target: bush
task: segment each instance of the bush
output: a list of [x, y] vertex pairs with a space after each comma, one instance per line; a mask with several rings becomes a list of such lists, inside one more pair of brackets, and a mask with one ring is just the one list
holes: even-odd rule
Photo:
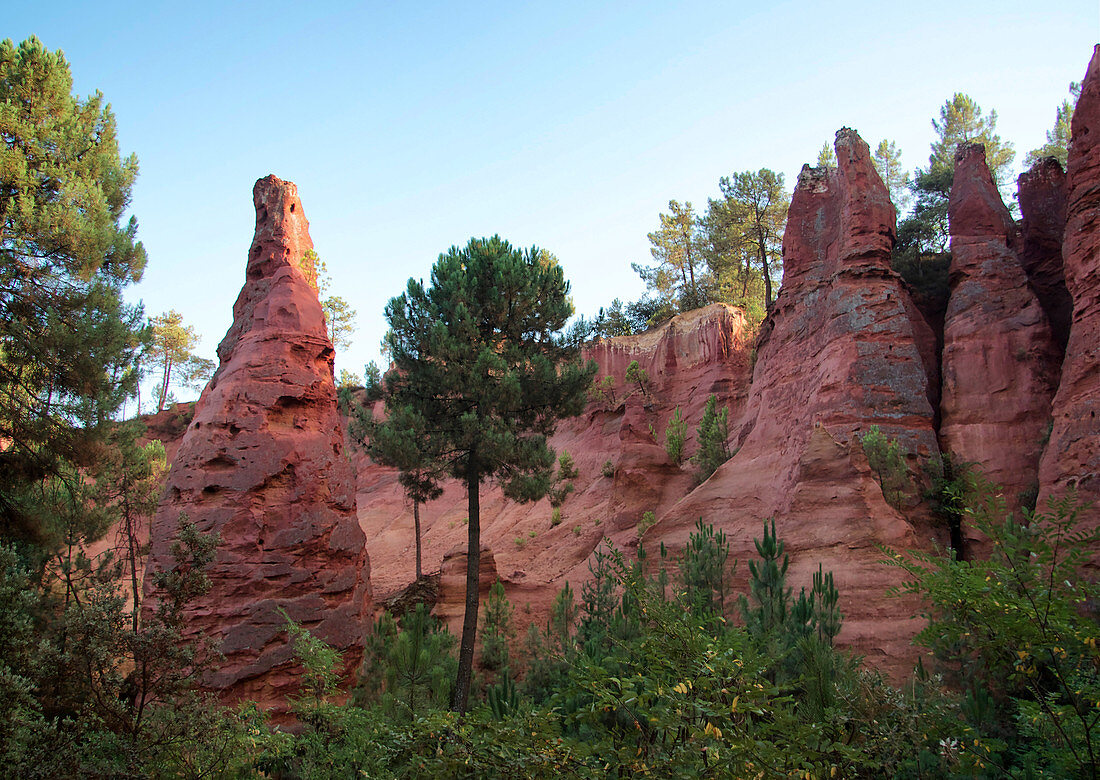
[[965, 510], [965, 519], [990, 539], [993, 550], [988, 560], [960, 561], [953, 550], [902, 553], [887, 549], [888, 562], [903, 569], [911, 580], [897, 592], [921, 596], [928, 606], [928, 624], [918, 637], [966, 693], [962, 709], [966, 721], [958, 743], [959, 761], [972, 768], [997, 767], [1000, 775], [1024, 776], [1023, 772], [1063, 777], [1095, 776], [1100, 769], [1100, 631], [1095, 611], [1100, 599], [1100, 587], [1086, 575], [1085, 567], [1100, 542], [1100, 530], [1078, 529], [1084, 508], [1071, 496], [1049, 503], [1045, 513], [1024, 511], [1019, 521], [1006, 510], [1002, 498], [988, 492]]
[[897, 509], [901, 509], [911, 486], [910, 476], [905, 460], [905, 454], [896, 440], [888, 439], [879, 429], [877, 425], [872, 425], [867, 433], [860, 438], [863, 451], [871, 468], [877, 475], [884, 497], [889, 504]]
[[648, 392], [649, 377], [647, 371], [639, 365], [638, 360], [633, 360], [628, 366], [625, 373], [625, 379], [628, 384], [637, 384], [639, 392], [646, 396]]
[[614, 478], [616, 472], [616, 468], [613, 462], [609, 459], [604, 462], [601, 468], [602, 475], [607, 478]]
[[727, 443], [728, 435], [728, 406], [718, 410], [716, 396], [712, 394], [708, 399], [697, 433], [698, 450], [691, 460], [696, 465], [696, 480], [701, 483], [711, 476], [716, 469], [730, 458], [731, 454]]
[[616, 404], [615, 381], [613, 376], [608, 375], [601, 380], [592, 384], [587, 391], [589, 401], [610, 410], [614, 408]]
[[683, 419], [680, 407], [676, 408], [665, 429], [665, 449], [671, 461], [678, 466], [682, 463], [684, 446], [686, 435], [686, 424]]
[[501, 670], [506, 676], [509, 665], [509, 654], [508, 643], [514, 633], [512, 622], [513, 607], [506, 596], [502, 582], [498, 579], [490, 589], [482, 617], [481, 636], [482, 641], [481, 664], [485, 669], [496, 671]]

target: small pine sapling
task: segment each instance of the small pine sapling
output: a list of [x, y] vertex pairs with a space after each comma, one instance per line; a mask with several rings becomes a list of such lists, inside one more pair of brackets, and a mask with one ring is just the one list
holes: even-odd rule
[[680, 407], [676, 408], [665, 429], [665, 449], [671, 461], [678, 466], [682, 463], [684, 447], [686, 436], [686, 424], [683, 419]]

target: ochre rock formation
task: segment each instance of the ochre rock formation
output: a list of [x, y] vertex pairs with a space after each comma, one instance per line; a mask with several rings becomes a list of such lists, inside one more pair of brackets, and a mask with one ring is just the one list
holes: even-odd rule
[[[270, 176], [255, 184], [256, 232], [249, 254], [245, 283], [234, 306], [234, 321], [218, 349], [220, 366], [203, 393], [173, 463], [153, 526], [149, 573], [171, 566], [170, 548], [182, 512], [202, 531], [220, 534], [217, 558], [208, 571], [213, 589], [188, 607], [185, 622], [188, 638], [207, 636], [224, 655], [203, 681], [229, 701], [245, 699], [280, 709], [298, 688], [282, 612], [342, 651], [349, 670], [358, 662], [371, 595], [364, 536], [357, 523], [353, 469], [343, 451], [343, 423], [337, 411], [333, 372], [333, 352], [316, 292], [299, 265], [312, 244], [295, 185]], [[151, 577], [146, 576], [146, 596], [154, 596]]]
[[943, 380], [940, 435], [941, 446], [963, 462], [977, 464], [987, 479], [1003, 488], [1009, 507], [1033, 503], [1038, 490], [1038, 467], [1061, 359], [1044, 312], [1032, 290], [1015, 249], [1017, 229], [994, 184], [981, 144], [965, 144], [958, 147], [949, 206], [952, 259], [950, 273], [951, 292], [945, 320], [942, 362]]
[[1048, 318], [1056, 342], [1063, 353], [1068, 339], [1073, 307], [1073, 303], [1065, 284], [1062, 255], [1062, 243], [1066, 220], [1066, 175], [1059, 163], [1053, 156], [1042, 159], [1018, 177], [1018, 200], [1021, 212], [1018, 249], [1019, 259], [1026, 273], [1031, 287]]
[[1071, 139], [1067, 167], [1067, 213], [1063, 249], [1065, 281], [1073, 300], [1073, 318], [1058, 390], [1053, 403], [1053, 427], [1040, 467], [1041, 499], [1064, 495], [1068, 488], [1075, 487], [1080, 499], [1094, 504], [1089, 513], [1091, 526], [1097, 525], [1100, 508], [1100, 45], [1094, 50], [1071, 123]]
[[[457, 637], [461, 636], [465, 607], [466, 581], [468, 557], [466, 544], [458, 544], [445, 554], [440, 566], [439, 596], [433, 613], [445, 623], [452, 634]], [[483, 544], [480, 549], [479, 566], [479, 599], [483, 601], [488, 597], [489, 590], [499, 577], [493, 552], [489, 547]]]
[[807, 585], [819, 562], [835, 573], [845, 619], [842, 640], [883, 668], [901, 674], [911, 666], [914, 605], [884, 598], [885, 589], [900, 582], [900, 572], [880, 564], [883, 555], [875, 545], [916, 546], [912, 525], [885, 500], [861, 450], [858, 436], [875, 425], [915, 456], [931, 457], [939, 453], [934, 428], [935, 370], [934, 337], [888, 262], [895, 237], [895, 210], [871, 161], [868, 147], [856, 133], [845, 128], [836, 134], [837, 169], [804, 167], [792, 198], [784, 242], [784, 283], [770, 318], [770, 329], [760, 342], [750, 395], [736, 435], [739, 451], [703, 484], [666, 513], [644, 539], [654, 547], [658, 541], [679, 549], [700, 517], [727, 532], [733, 554], [743, 560], [755, 554], [753, 544], [767, 518], [773, 517], [792, 557], [790, 580], [796, 586]]

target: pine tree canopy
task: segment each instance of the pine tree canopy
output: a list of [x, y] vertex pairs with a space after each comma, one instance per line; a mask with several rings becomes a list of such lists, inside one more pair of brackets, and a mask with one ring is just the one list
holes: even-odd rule
[[554, 256], [536, 248], [520, 252], [496, 236], [488, 239], [472, 239], [465, 248], [451, 248], [433, 267], [431, 286], [410, 279], [406, 293], [390, 300], [385, 312], [391, 329], [384, 338], [396, 368], [386, 375], [387, 407], [391, 414], [405, 416], [413, 429], [425, 431], [429, 452], [448, 463], [453, 476], [466, 478], [473, 463], [479, 481], [494, 475], [502, 477], [505, 488], [516, 498], [543, 496], [555, 461], [545, 442], [560, 417], [579, 414], [596, 368], [575, 363], [577, 351], [557, 335], [572, 313], [568, 284]]
[[136, 239], [136, 220], [123, 221], [137, 169], [136, 157], [119, 158], [114, 116], [99, 92], [83, 100], [73, 96], [70, 69], [61, 52], [50, 52], [33, 36], [16, 47], [9, 39], [0, 43], [0, 320], [0, 442], [0, 522], [5, 530], [32, 536], [19, 493], [31, 483], [56, 471], [59, 457], [81, 462], [91, 457], [97, 427], [112, 415], [137, 385], [135, 358], [143, 332], [140, 307], [129, 307], [122, 302], [121, 289], [140, 279], [147, 256]]

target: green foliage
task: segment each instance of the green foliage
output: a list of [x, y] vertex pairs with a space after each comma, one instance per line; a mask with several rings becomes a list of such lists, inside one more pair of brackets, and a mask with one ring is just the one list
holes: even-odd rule
[[911, 489], [911, 480], [904, 453], [898, 441], [889, 439], [880, 430], [877, 425], [872, 425], [866, 434], [860, 436], [861, 446], [871, 468], [878, 478], [884, 497], [891, 506], [901, 509]]
[[301, 665], [303, 670], [299, 682], [299, 697], [293, 702], [299, 712], [308, 712], [321, 708], [335, 693], [339, 679], [340, 653], [291, 619], [283, 609], [279, 608], [279, 613], [286, 622], [286, 627], [294, 652], [294, 657]]
[[625, 373], [625, 381], [629, 384], [637, 384], [639, 392], [644, 395], [648, 395], [649, 376], [647, 371], [643, 368], [641, 368], [637, 360], [633, 360], [628, 366]]
[[731, 567], [727, 567], [729, 554], [729, 543], [724, 531], [717, 531], [700, 518], [697, 522], [695, 532], [691, 533], [680, 563], [680, 578], [685, 600], [698, 615], [724, 619], [726, 612], [726, 604], [731, 592], [730, 581], [736, 568], [736, 560]]
[[616, 468], [613, 462], [609, 459], [604, 462], [601, 468], [601, 474], [607, 478], [614, 478], [616, 472]]
[[636, 324], [625, 308], [621, 299], [615, 297], [605, 311], [602, 307], [596, 319], [596, 332], [599, 337], [606, 338], [631, 335], [636, 331]]
[[728, 406], [718, 410], [716, 397], [713, 393], [706, 403], [697, 433], [698, 450], [691, 460], [696, 465], [696, 480], [701, 483], [711, 476], [716, 469], [730, 458], [731, 454], [727, 443], [728, 437]]
[[511, 676], [505, 672], [499, 682], [489, 687], [487, 691], [487, 702], [493, 715], [496, 720], [503, 720], [519, 710], [520, 702], [518, 691]]
[[893, 140], [882, 139], [876, 148], [872, 157], [872, 161], [879, 175], [889, 192], [891, 201], [899, 211], [906, 209], [911, 201], [908, 176], [901, 164], [901, 151]]
[[353, 701], [359, 706], [378, 704], [382, 712], [400, 722], [407, 722], [444, 708], [450, 699], [457, 664], [453, 656], [454, 638], [429, 611], [425, 604], [418, 604], [415, 609], [406, 614], [398, 627], [391, 618], [381, 618], [376, 622], [373, 638], [369, 640]]
[[333, 346], [337, 349], [345, 349], [351, 346], [351, 336], [357, 328], [354, 323], [357, 313], [343, 297], [325, 295], [333, 284], [325, 263], [314, 249], [307, 249], [301, 258], [300, 267], [308, 282], [317, 292], [325, 318], [327, 334]]
[[782, 277], [782, 243], [790, 194], [784, 189], [784, 176], [765, 168], [755, 172], [751, 171], [738, 172], [719, 180], [722, 198], [708, 200], [708, 211], [703, 220], [705, 256], [716, 290], [714, 299], [740, 306], [755, 326], [774, 300], [773, 287]]
[[553, 507], [551, 515], [551, 526], [555, 527], [561, 524], [562, 520], [562, 516], [560, 507]]
[[817, 162], [817, 167], [824, 167], [837, 168], [838, 164], [837, 158], [834, 149], [830, 144], [826, 142], [818, 153]]
[[557, 513], [558, 523], [561, 516], [559, 508], [570, 494], [576, 489], [573, 480], [580, 476], [571, 456], [567, 451], [563, 451], [558, 460], [558, 468], [548, 492], [550, 503]]
[[1067, 165], [1069, 141], [1071, 136], [1071, 124], [1074, 108], [1081, 91], [1081, 84], [1077, 82], [1072, 82], [1069, 89], [1074, 101], [1066, 100], [1057, 108], [1054, 127], [1046, 133], [1046, 143], [1042, 146], [1027, 153], [1024, 162], [1024, 167], [1029, 168], [1033, 166], [1045, 157], [1054, 157], [1064, 169]]
[[648, 234], [654, 266], [632, 263], [632, 268], [645, 282], [647, 289], [655, 292], [658, 300], [672, 311], [687, 311], [706, 304], [706, 281], [703, 277], [704, 265], [698, 231], [698, 220], [690, 202], [680, 203], [675, 200], [669, 200], [669, 214], [659, 214], [660, 227], [658, 231]]
[[505, 676], [509, 667], [509, 642], [514, 633], [512, 622], [513, 607], [506, 597], [502, 582], [498, 579], [490, 589], [483, 616], [481, 628], [482, 646], [480, 661], [483, 668], [493, 671], [499, 671]]
[[639, 538], [641, 538], [647, 530], [656, 524], [656, 517], [654, 511], [647, 511], [643, 513], [641, 520], [637, 523], [637, 533]]
[[587, 396], [589, 401], [610, 410], [614, 408], [616, 404], [616, 396], [614, 388], [615, 381], [613, 376], [608, 375], [601, 380], [592, 384], [587, 391]]
[[194, 328], [183, 324], [182, 315], [174, 310], [151, 319], [151, 340], [147, 351], [148, 359], [155, 365], [159, 366], [160, 380], [155, 390], [157, 397], [156, 412], [162, 411], [170, 398], [170, 387], [174, 384], [194, 389], [202, 389], [215, 369], [215, 362], [197, 355], [193, 351], [198, 345], [200, 339]]
[[[362, 386], [359, 377], [352, 372], [346, 369], [341, 369], [336, 378], [336, 385], [338, 393], [346, 390], [353, 390]], [[342, 407], [346, 408], [348, 404], [341, 404]]]
[[114, 116], [98, 92], [82, 100], [72, 95], [72, 77], [65, 57], [32, 37], [17, 46], [8, 39], [0, 43], [0, 134], [3, 138], [3, 185], [0, 189], [0, 442], [0, 535], [39, 541], [41, 516], [37, 497], [43, 481], [94, 464], [107, 422], [138, 387], [138, 357], [147, 335], [140, 307], [124, 303], [124, 289], [141, 278], [147, 255], [136, 238], [137, 220], [123, 221], [137, 169], [136, 157], [120, 158]]
[[665, 430], [665, 449], [668, 456], [674, 464], [679, 465], [683, 462], [684, 448], [686, 436], [686, 425], [679, 407], [677, 407], [669, 420]]
[[374, 402], [382, 399], [384, 391], [381, 372], [379, 367], [376, 362], [372, 360], [364, 366], [364, 384], [366, 400], [370, 402]]
[[932, 142], [928, 168], [916, 170], [911, 182], [914, 204], [912, 214], [898, 224], [898, 239], [894, 251], [895, 258], [902, 257], [901, 265], [909, 267], [918, 266], [925, 260], [947, 252], [949, 243], [949, 227], [947, 219], [948, 200], [953, 180], [955, 151], [960, 143], [980, 143], [985, 146], [987, 162], [995, 182], [1000, 186], [1007, 185], [1015, 152], [1011, 144], [1003, 141], [996, 132], [996, 110], [985, 114], [973, 99], [963, 93], [956, 93], [941, 107], [939, 119], [931, 122], [937, 138]]
[[[217, 539], [200, 534], [182, 518], [178, 538], [172, 547], [174, 566], [154, 575], [153, 605], [142, 622], [135, 621], [113, 579], [69, 576], [63, 589], [48, 571], [36, 571], [26, 565], [18, 548], [0, 544], [0, 626], [5, 638], [0, 654], [0, 711], [4, 716], [0, 744], [6, 772], [25, 777], [142, 776], [176, 774], [186, 766], [195, 772], [222, 772], [234, 760], [229, 746], [236, 734], [232, 721], [212, 702], [194, 694], [193, 683], [209, 662], [205, 650], [180, 641], [185, 606], [210, 588], [204, 569], [212, 562]], [[61, 568], [73, 576], [80, 566], [71, 564]]]
[[1052, 502], [1043, 513], [1025, 513], [1020, 521], [1007, 512], [1002, 499], [988, 492], [966, 510], [966, 520], [989, 538], [993, 550], [988, 560], [960, 561], [953, 551], [899, 553], [888, 549], [889, 562], [901, 568], [912, 578], [899, 592], [920, 595], [928, 605], [928, 625], [917, 637], [969, 691], [962, 710], [966, 720], [959, 742], [960, 757], [970, 766], [985, 764], [1006, 775], [1025, 776], [1025, 769], [1051, 776], [1095, 776], [1100, 766], [1100, 649], [1100, 630], [1094, 609], [1100, 590], [1085, 574], [1085, 566], [1100, 539], [1100, 530], [1080, 530], [1083, 508], [1072, 495]]

